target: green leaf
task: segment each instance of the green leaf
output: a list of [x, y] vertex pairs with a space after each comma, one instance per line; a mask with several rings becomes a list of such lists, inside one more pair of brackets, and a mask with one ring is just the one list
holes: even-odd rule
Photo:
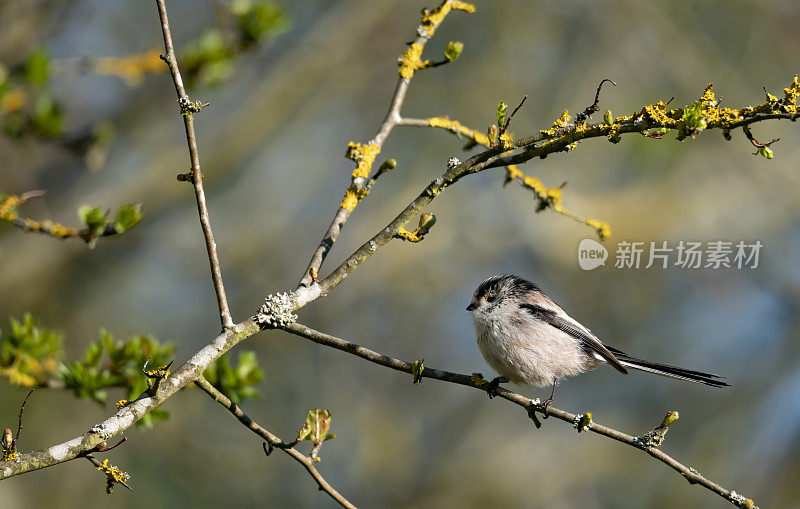
[[35, 87], [43, 88], [47, 84], [49, 76], [49, 70], [50, 54], [43, 48], [39, 48], [30, 55], [26, 64], [25, 69], [26, 76], [29, 82]]
[[282, 7], [273, 1], [267, 0], [244, 1], [240, 0], [233, 0], [232, 5], [232, 10], [238, 17], [242, 40], [242, 44], [246, 47], [255, 43], [261, 43], [268, 39], [276, 36], [285, 31], [289, 25], [289, 20]]
[[85, 353], [86, 365], [91, 366], [97, 366], [101, 358], [103, 351], [103, 345], [101, 341], [99, 341], [90, 344]]
[[78, 215], [87, 228], [93, 236], [99, 235], [104, 229], [106, 222], [106, 216], [100, 208], [83, 205], [78, 210]]
[[447, 45], [444, 51], [445, 56], [449, 62], [453, 62], [459, 57], [462, 52], [464, 47], [463, 43], [456, 41], [450, 41]]
[[121, 233], [133, 227], [140, 222], [142, 215], [142, 207], [140, 203], [133, 204], [128, 204], [124, 205], [118, 210], [114, 226], [116, 232]]
[[507, 107], [506, 103], [500, 101], [497, 108], [497, 126], [502, 127], [505, 123]]
[[765, 147], [759, 147], [756, 152], [755, 155], [759, 155], [764, 157], [769, 160], [773, 159], [774, 158], [774, 154], [773, 150], [769, 147], [767, 146], [763, 146]]
[[684, 109], [682, 120], [686, 126], [692, 129], [701, 130], [706, 128], [706, 116], [703, 107], [703, 103], [700, 101], [695, 101], [691, 106]]
[[31, 120], [33, 128], [39, 133], [44, 136], [53, 137], [60, 135], [63, 131], [63, 117], [59, 105], [47, 94], [42, 94], [37, 97], [34, 106], [33, 116]]

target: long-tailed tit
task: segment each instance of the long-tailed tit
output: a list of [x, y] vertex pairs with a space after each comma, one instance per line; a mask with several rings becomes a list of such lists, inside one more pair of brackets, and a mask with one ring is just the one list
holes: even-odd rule
[[605, 345], [588, 329], [572, 318], [540, 290], [537, 285], [519, 277], [510, 275], [501, 275], [486, 279], [475, 291], [468, 307], [476, 330], [478, 346], [485, 360], [500, 376], [491, 381], [488, 390], [490, 398], [494, 396], [499, 383], [509, 382], [534, 386], [553, 385], [553, 392], [544, 405], [552, 404], [556, 384], [561, 378], [582, 373], [606, 363], [625, 375], [629, 368], [716, 387], [729, 386], [717, 375], [695, 371], [634, 358], [617, 349]]

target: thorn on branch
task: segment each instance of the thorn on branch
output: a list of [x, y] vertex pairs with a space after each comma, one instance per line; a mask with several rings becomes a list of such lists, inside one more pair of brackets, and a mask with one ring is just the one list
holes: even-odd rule
[[272, 444], [269, 443], [265, 441], [262, 444], [263, 449], [266, 456], [269, 456], [273, 451], [274, 450]]
[[511, 114], [506, 120], [504, 124], [501, 128], [501, 134], [505, 132], [508, 128], [512, 119], [517, 112], [522, 106], [528, 97], [526, 93], [518, 105], [512, 112]]
[[31, 389], [26, 396], [20, 408], [18, 416], [18, 428], [14, 440], [14, 444], [18, 441], [22, 431], [23, 427], [23, 423], [22, 419], [25, 406], [29, 398], [35, 389]]
[[21, 405], [18, 416], [18, 427], [15, 435], [12, 435], [12, 432], [10, 428], [5, 428], [0, 443], [2, 451], [2, 455], [1, 459], [4, 461], [12, 461], [17, 459], [18, 457], [16, 446], [20, 438], [23, 427], [23, 423], [22, 419], [25, 405], [33, 392], [32, 388], [28, 393]]
[[103, 441], [98, 444], [94, 449], [94, 452], [106, 452], [110, 451], [114, 449], [122, 444], [127, 441], [127, 437], [124, 437], [114, 445], [110, 447], [107, 446], [107, 442]]
[[589, 106], [582, 112], [577, 115], [575, 123], [578, 125], [585, 123], [591, 116], [599, 110], [599, 96], [603, 86], [607, 81], [616, 87], [616, 82], [608, 78], [604, 78], [599, 84], [597, 88], [595, 97], [593, 103]]

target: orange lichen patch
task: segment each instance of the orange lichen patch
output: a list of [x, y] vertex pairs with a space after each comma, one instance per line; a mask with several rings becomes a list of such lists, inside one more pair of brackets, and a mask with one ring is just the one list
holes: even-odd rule
[[19, 89], [10, 91], [3, 95], [0, 101], [0, 112], [7, 113], [13, 113], [22, 110], [28, 102], [28, 96], [25, 91]]
[[[793, 80], [789, 87], [783, 89], [785, 96], [784, 101], [784, 105], [793, 107], [797, 108], [796, 107], [797, 100], [800, 95], [800, 83], [798, 80], [798, 76], [796, 75]], [[792, 112], [796, 112], [796, 108], [795, 110]]]
[[423, 10], [421, 16], [421, 28], [426, 31], [428, 36], [433, 36], [436, 30], [446, 16], [453, 10], [459, 10], [469, 13], [473, 13], [476, 9], [474, 5], [467, 2], [451, 0], [445, 0], [440, 6], [431, 10]]
[[0, 368], [0, 376], [5, 376], [12, 385], [27, 387], [35, 387], [37, 384], [37, 380], [32, 376], [26, 373], [20, 372], [18, 362], [6, 368]]
[[340, 207], [345, 209], [351, 211], [355, 208], [359, 201], [368, 195], [369, 191], [365, 189], [357, 189], [352, 186], [348, 188], [342, 201]]
[[715, 95], [713, 91], [713, 87], [714, 87], [713, 83], [709, 83], [704, 90], [703, 94], [700, 98], [700, 101], [710, 106], [715, 106], [717, 101], [716, 100]]
[[117, 467], [109, 464], [107, 457], [97, 469], [108, 475], [109, 481], [118, 482], [125, 482], [130, 479], [130, 475], [123, 471]]
[[375, 159], [380, 151], [380, 146], [373, 144], [362, 144], [354, 142], [349, 142], [346, 153], [346, 157], [358, 163], [352, 174], [352, 178], [364, 178], [368, 177]]
[[398, 71], [401, 77], [408, 79], [412, 78], [416, 70], [423, 69], [431, 66], [432, 62], [429, 60], [422, 61], [421, 57], [423, 49], [423, 45], [419, 43], [415, 43], [410, 45], [408, 49], [403, 54], [398, 61], [399, 69]]
[[567, 109], [565, 109], [559, 118], [554, 121], [552, 126], [550, 129], [541, 131], [544, 134], [548, 136], [553, 136], [557, 130], [561, 128], [566, 127], [571, 117]]
[[489, 147], [489, 138], [484, 134], [480, 132], [463, 125], [456, 120], [451, 120], [446, 116], [440, 117], [432, 117], [427, 119], [430, 126], [445, 129], [456, 134], [462, 135], [477, 143]]
[[647, 105], [642, 109], [641, 114], [644, 118], [651, 122], [654, 122], [662, 126], [667, 127], [673, 125], [674, 121], [667, 116], [667, 106], [665, 102], [660, 100], [655, 104]]
[[144, 74], [149, 73], [159, 73], [165, 71], [166, 69], [159, 57], [160, 53], [158, 49], [153, 49], [141, 54], [123, 57], [107, 57], [94, 59], [94, 67], [97, 74], [117, 77], [123, 80], [127, 85], [132, 86], [139, 85], [142, 81]]
[[419, 242], [424, 238], [415, 231], [411, 232], [403, 227], [400, 227], [396, 235], [397, 237], [407, 241], [414, 242], [414, 243]]

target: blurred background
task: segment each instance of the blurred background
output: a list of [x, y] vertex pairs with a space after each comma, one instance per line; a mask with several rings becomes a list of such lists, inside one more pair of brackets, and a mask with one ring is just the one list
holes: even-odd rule
[[[798, 319], [800, 273], [799, 128], [786, 121], [753, 125], [757, 139], [781, 138], [772, 161], [758, 156], [739, 130], [728, 143], [718, 130], [681, 142], [626, 135], [618, 146], [601, 139], [584, 141], [575, 151], [530, 162], [521, 168], [551, 187], [566, 182], [563, 205], [576, 213], [609, 221], [614, 235], [605, 242], [612, 253], [620, 240], [763, 242], [758, 269], [615, 269], [612, 262], [589, 273], [578, 268], [576, 246], [594, 230], [551, 212], [536, 213], [532, 194], [515, 185], [502, 189], [503, 170], [495, 169], [464, 179], [431, 203], [439, 222], [423, 243], [391, 242], [330, 294], [300, 311], [300, 322], [396, 357], [451, 371], [492, 373], [479, 354], [465, 307], [476, 284], [492, 274], [514, 273], [539, 282], [552, 297], [608, 343], [635, 356], [726, 375], [733, 388], [722, 390], [636, 373], [624, 378], [608, 368], [561, 383], [555, 406], [575, 412], [592, 411], [596, 421], [638, 435], [656, 426], [669, 409], [681, 412], [662, 449], [764, 507], [790, 507], [800, 494], [800, 379]], [[65, 359], [78, 357], [104, 327], [118, 338], [147, 333], [175, 344], [178, 365], [218, 333], [219, 323], [192, 187], [174, 178], [190, 166], [171, 79], [164, 72], [123, 79], [86, 70], [84, 57], [119, 57], [163, 49], [154, 2], [79, 0], [57, 2], [10, 0], [0, 5], [0, 60], [9, 74], [43, 50], [51, 60], [49, 88], [61, 122], [58, 136], [44, 128], [0, 135], [0, 190], [6, 194], [46, 188], [47, 194], [19, 208], [23, 215], [78, 225], [77, 208], [86, 203], [109, 210], [140, 199], [145, 217], [135, 229], [88, 247], [79, 240], [62, 241], [0, 224], [0, 317], [19, 317], [27, 311], [64, 335]], [[207, 196], [234, 320], [247, 318], [270, 292], [294, 288], [349, 183], [353, 164], [342, 156], [348, 141], [369, 141], [383, 118], [396, 81], [396, 59], [416, 31], [420, 9], [434, 1], [307, 0], [279, 3], [287, 20], [264, 40], [240, 46], [232, 63], [195, 72], [189, 95], [212, 104], [195, 118]], [[329, 408], [337, 438], [322, 447], [320, 471], [349, 500], [364, 507], [727, 507], [727, 503], [640, 452], [551, 419], [538, 431], [520, 409], [474, 390], [426, 379], [416, 387], [408, 376], [277, 331], [253, 336], [233, 351], [254, 350], [264, 371], [260, 398], [243, 401], [246, 413], [286, 439], [294, 435], [309, 408]], [[591, 104], [598, 81], [609, 76], [619, 85], [603, 89], [600, 107], [621, 116], [671, 96], [678, 107], [693, 102], [710, 81], [727, 107], [763, 103], [762, 85], [780, 98], [797, 71], [799, 4], [790, 0], [681, 2], [496, 0], [476, 2], [476, 14], [451, 13], [424, 52], [436, 61], [449, 40], [462, 40], [466, 49], [454, 64], [416, 74], [402, 112], [409, 117], [448, 116], [485, 132], [500, 99], [514, 106], [525, 93], [530, 97], [511, 125], [518, 137], [548, 128], [565, 107], [574, 113]], [[106, 496], [103, 475], [81, 460], [6, 480], [0, 487], [4, 507], [332, 507], [301, 467], [281, 453], [265, 457], [259, 440], [202, 392], [188, 388], [164, 404], [172, 416], [149, 431], [128, 430], [129, 441], [107, 457], [132, 475], [133, 493], [120, 489]], [[443, 131], [398, 126], [379, 155], [399, 162], [352, 215], [322, 271], [323, 276], [394, 217], [455, 156], [463, 158], [462, 141]], [[113, 413], [114, 391], [105, 407], [63, 391], [38, 390], [27, 404], [21, 451], [39, 449], [75, 437]], [[227, 2], [168, 1], [173, 36], [187, 60], [215, 43], [197, 39], [224, 23]], [[0, 382], [0, 425], [13, 427], [26, 389]]]

